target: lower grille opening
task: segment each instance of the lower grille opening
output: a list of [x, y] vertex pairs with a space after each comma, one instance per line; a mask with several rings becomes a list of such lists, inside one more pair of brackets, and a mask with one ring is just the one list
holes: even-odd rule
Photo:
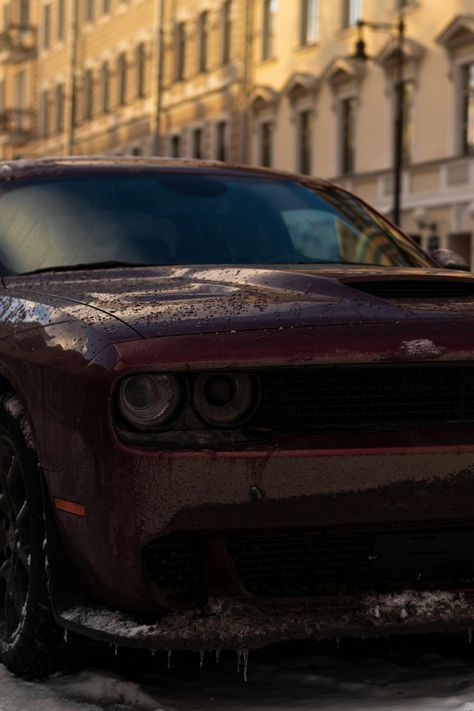
[[474, 580], [474, 527], [460, 530], [416, 529], [408, 531], [370, 531], [244, 535], [228, 538], [227, 547], [237, 573], [247, 591], [252, 594], [274, 597], [310, 596], [355, 590], [391, 590], [404, 587], [423, 588], [441, 583], [454, 584]]
[[192, 595], [198, 587], [200, 580], [201, 567], [197, 541], [191, 538], [158, 539], [148, 544], [143, 550], [143, 564], [145, 574], [151, 582], [159, 588], [181, 596]]

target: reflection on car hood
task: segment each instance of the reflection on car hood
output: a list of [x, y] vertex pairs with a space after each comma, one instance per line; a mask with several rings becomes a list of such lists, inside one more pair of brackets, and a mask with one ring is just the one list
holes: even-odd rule
[[474, 280], [469, 275], [441, 270], [378, 268], [339, 265], [311, 268], [305, 265], [300, 268], [272, 267], [252, 268], [224, 267], [156, 267], [45, 274], [7, 279], [7, 287], [14, 290], [28, 288], [29, 293], [39, 300], [42, 293], [67, 312], [70, 302], [83, 304], [111, 315], [124, 322], [143, 337], [166, 335], [262, 329], [288, 328], [302, 326], [409, 320], [416, 318], [445, 318], [474, 316], [474, 297], [452, 298], [412, 298], [406, 301], [381, 297], [350, 287], [353, 280], [432, 280], [436, 282], [465, 282], [474, 286]]

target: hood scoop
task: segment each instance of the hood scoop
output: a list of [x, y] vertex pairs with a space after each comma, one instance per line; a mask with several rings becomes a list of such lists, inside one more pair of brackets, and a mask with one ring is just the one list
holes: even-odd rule
[[392, 279], [357, 281], [346, 281], [345, 285], [356, 290], [381, 298], [398, 300], [419, 299], [462, 299], [467, 300], [474, 299], [474, 280], [440, 279], [418, 279]]

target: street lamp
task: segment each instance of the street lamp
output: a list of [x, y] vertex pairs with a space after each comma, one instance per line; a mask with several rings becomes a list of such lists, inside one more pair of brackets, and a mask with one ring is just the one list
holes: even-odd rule
[[359, 31], [359, 37], [356, 44], [356, 50], [353, 58], [366, 61], [370, 58], [366, 53], [362, 33], [364, 28], [390, 33], [397, 43], [397, 51], [395, 67], [395, 107], [394, 130], [393, 195], [393, 221], [396, 225], [400, 225], [401, 217], [401, 184], [403, 157], [403, 149], [404, 99], [405, 94], [403, 77], [405, 26], [402, 9], [400, 9], [397, 21], [392, 23], [378, 22], [371, 22], [360, 19], [357, 23]]

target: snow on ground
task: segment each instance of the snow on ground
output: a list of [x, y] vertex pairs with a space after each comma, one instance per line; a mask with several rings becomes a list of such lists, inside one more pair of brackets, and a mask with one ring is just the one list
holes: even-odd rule
[[382, 649], [371, 643], [350, 644], [342, 640], [340, 649], [310, 645], [281, 645], [268, 651], [250, 653], [247, 684], [243, 680], [243, 666], [237, 671], [237, 654], [223, 653], [217, 666], [214, 654], [206, 653], [200, 669], [200, 654], [173, 654], [169, 670], [167, 654], [157, 654], [153, 660], [122, 663], [121, 676], [111, 670], [88, 670], [72, 675], [59, 675], [42, 683], [31, 683], [16, 679], [0, 666], [0, 711], [156, 711], [308, 711], [474, 711], [474, 650], [470, 651], [466, 634], [457, 647], [444, 648], [443, 639], [434, 646], [411, 646], [405, 642], [391, 651], [391, 642], [384, 642]]
[[96, 711], [106, 708], [110, 711], [168, 711], [158, 701], [142, 690], [137, 684], [125, 680], [110, 672], [85, 671], [75, 675], [56, 676], [44, 683], [33, 683], [16, 679], [7, 672], [4, 667], [0, 666], [0, 711]]

